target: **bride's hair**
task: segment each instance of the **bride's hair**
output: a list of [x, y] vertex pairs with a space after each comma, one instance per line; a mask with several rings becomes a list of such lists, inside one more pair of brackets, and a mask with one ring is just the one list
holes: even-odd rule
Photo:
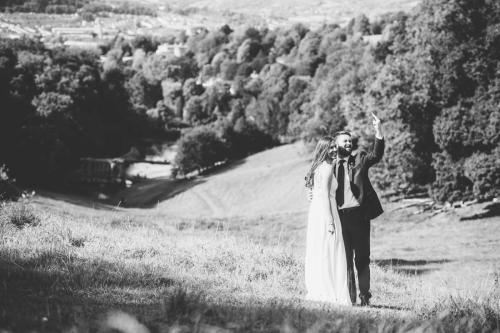
[[305, 187], [312, 188], [314, 184], [314, 172], [317, 167], [324, 161], [329, 160], [329, 152], [331, 143], [333, 138], [329, 136], [325, 136], [320, 139], [317, 144], [313, 156], [313, 160], [310, 168], [305, 178]]

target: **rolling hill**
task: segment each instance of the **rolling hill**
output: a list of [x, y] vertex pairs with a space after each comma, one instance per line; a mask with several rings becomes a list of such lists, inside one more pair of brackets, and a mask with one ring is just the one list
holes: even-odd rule
[[[312, 25], [317, 25], [326, 22], [334, 22], [343, 24], [352, 18], [363, 13], [372, 18], [384, 13], [399, 11], [409, 11], [421, 2], [417, 0], [328, 0], [254, 0], [250, 1], [244, 0], [148, 0], [146, 1], [137, 1], [141, 4], [147, 4], [161, 8], [168, 6], [169, 8], [180, 9], [196, 8], [207, 13], [222, 13], [226, 15], [229, 13], [241, 14], [248, 17], [259, 18], [271, 24], [283, 24], [297, 22], [301, 22]], [[115, 0], [115, 2], [120, 2], [124, 0]]]
[[278, 147], [250, 156], [243, 160], [235, 162], [214, 172], [191, 181], [152, 180], [139, 183], [117, 194], [114, 200], [125, 199], [127, 207], [153, 207], [170, 215], [185, 216], [220, 216], [241, 215], [245, 216], [288, 212], [303, 212], [307, 210], [307, 202], [304, 190], [303, 181], [309, 162], [309, 153], [303, 143], [296, 143]]
[[336, 0], [332, 1], [318, 0], [305, 1], [301, 0], [256, 0], [252, 1], [238, 0], [181, 0], [173, 2], [181, 6], [189, 6], [197, 8], [209, 8], [222, 11], [227, 10], [239, 13], [270, 16], [285, 18], [292, 18], [320, 16], [329, 20], [347, 17], [352, 17], [361, 13], [364, 13], [372, 17], [376, 15], [391, 11], [407, 10], [415, 6], [420, 1], [410, 0], [391, 0], [387, 1], [373, 0]]

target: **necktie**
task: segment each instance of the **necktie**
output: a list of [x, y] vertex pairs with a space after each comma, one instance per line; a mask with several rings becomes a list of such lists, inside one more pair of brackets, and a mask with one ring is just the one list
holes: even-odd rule
[[345, 189], [344, 191], [345, 180], [344, 182], [345, 175], [344, 164], [345, 160], [339, 160], [338, 165], [337, 179], [338, 185], [336, 192], [336, 198], [337, 204], [339, 207], [343, 205], [344, 201], [344, 195]]

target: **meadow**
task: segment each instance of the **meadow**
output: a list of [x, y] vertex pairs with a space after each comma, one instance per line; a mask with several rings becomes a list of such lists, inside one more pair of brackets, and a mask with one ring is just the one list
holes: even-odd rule
[[343, 308], [304, 301], [303, 262], [305, 239], [305, 213], [273, 214], [250, 217], [179, 218], [154, 209], [126, 209], [104, 205], [86, 205], [84, 201], [66, 200], [62, 196], [41, 194], [27, 201], [3, 204], [0, 215], [0, 328], [7, 332], [102, 332], [107, 312], [120, 310], [142, 323], [152, 332], [266, 332], [270, 331], [295, 332], [351, 331], [358, 332], [498, 331], [500, 315], [499, 261], [500, 227], [497, 203], [488, 203], [437, 213], [430, 211], [422, 212], [407, 203], [386, 203], [387, 214], [372, 223], [372, 288], [374, 296], [371, 307]]

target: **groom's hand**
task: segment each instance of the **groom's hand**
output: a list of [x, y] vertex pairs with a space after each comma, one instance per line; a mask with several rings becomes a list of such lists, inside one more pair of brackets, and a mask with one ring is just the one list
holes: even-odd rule
[[381, 128], [381, 122], [379, 118], [372, 112], [371, 113], [372, 119], [372, 123], [375, 130], [375, 135], [377, 139], [383, 139], [383, 136]]

